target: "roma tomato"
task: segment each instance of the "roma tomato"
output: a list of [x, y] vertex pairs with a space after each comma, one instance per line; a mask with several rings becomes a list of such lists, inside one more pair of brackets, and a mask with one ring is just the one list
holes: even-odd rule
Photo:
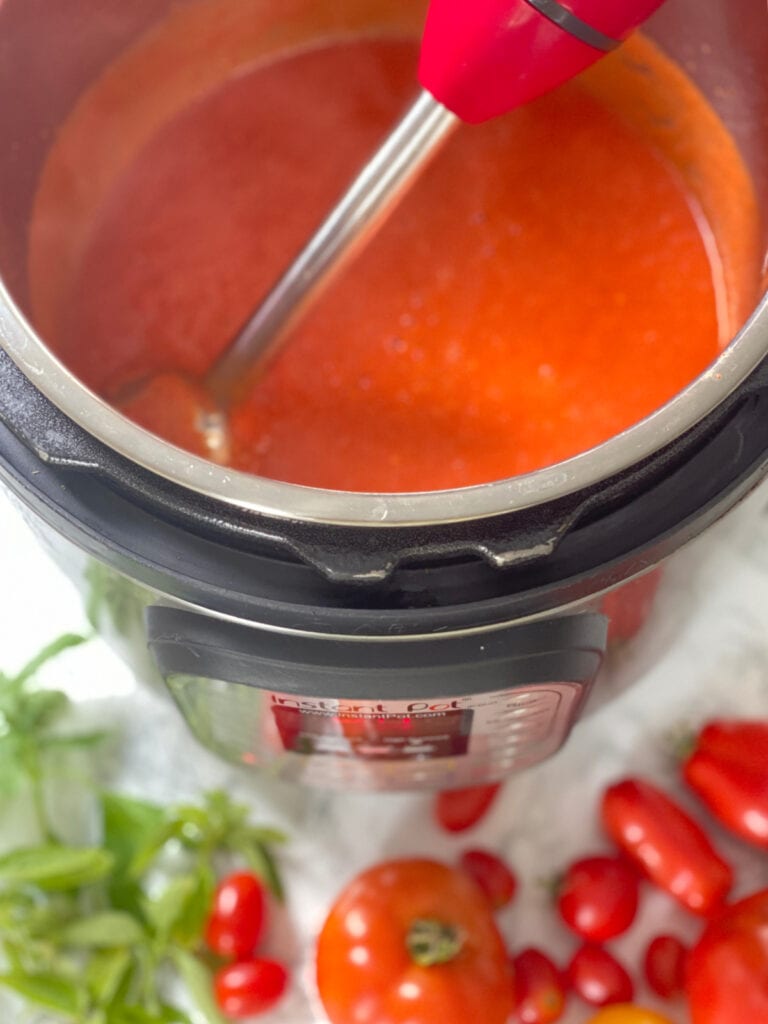
[[608, 788], [604, 794], [602, 804], [602, 821], [607, 832], [621, 849], [632, 859], [651, 881], [668, 892], [690, 911], [704, 915], [709, 914], [721, 906], [732, 886], [733, 878], [731, 868], [718, 854], [699, 825], [663, 792], [648, 782], [636, 779], [627, 779]]
[[653, 1011], [635, 1005], [625, 1004], [608, 1007], [601, 1011], [595, 1016], [591, 1018], [588, 1024], [673, 1024], [669, 1019]]
[[501, 788], [499, 783], [444, 791], [438, 794], [435, 801], [435, 818], [443, 829], [450, 832], [458, 832], [466, 830], [477, 824], [487, 813]]
[[283, 995], [288, 983], [288, 972], [283, 965], [275, 961], [263, 959], [252, 959], [222, 967], [216, 974], [214, 980], [214, 992], [217, 1004], [223, 1014], [235, 1020], [245, 1019], [267, 1011], [273, 1007]]
[[218, 885], [206, 926], [205, 939], [207, 945], [212, 952], [227, 958], [244, 959], [252, 955], [265, 930], [266, 922], [266, 899], [264, 887], [256, 876], [248, 872], [237, 872], [223, 879]]
[[460, 867], [475, 881], [485, 894], [493, 910], [499, 910], [511, 902], [516, 891], [517, 879], [507, 864], [493, 853], [479, 849], [473, 849], [465, 852], [460, 859]]
[[512, 961], [514, 973], [516, 998], [515, 1015], [520, 1024], [552, 1024], [560, 1019], [564, 1011], [566, 998], [561, 972], [547, 956], [537, 949], [529, 948], [519, 953]]
[[768, 758], [768, 722], [757, 720], [722, 719], [709, 721], [701, 730], [696, 740], [695, 747], [730, 761], [735, 760], [744, 765], [758, 768], [764, 767]]
[[690, 787], [724, 826], [745, 840], [764, 849], [768, 849], [768, 723], [748, 721], [714, 721], [704, 727], [699, 735], [693, 752], [683, 764], [683, 776]]
[[768, 1021], [768, 890], [763, 890], [727, 908], [721, 915], [710, 922], [701, 938], [688, 955], [686, 988], [692, 1024], [756, 1024]]
[[687, 949], [678, 938], [668, 935], [660, 935], [653, 939], [647, 948], [644, 959], [644, 972], [650, 987], [656, 994], [665, 999], [671, 999], [684, 992]]
[[600, 943], [619, 935], [629, 928], [637, 914], [639, 881], [636, 871], [624, 861], [614, 857], [596, 856], [579, 860], [570, 866], [563, 877], [558, 888], [558, 909], [563, 920], [577, 934], [589, 941]]
[[430, 860], [403, 860], [383, 863], [361, 874], [342, 892], [330, 912], [319, 937], [317, 947], [317, 982], [320, 996], [331, 1024], [464, 1024], [476, 1020], [488, 1024], [505, 1024], [513, 1008], [513, 980], [505, 949], [484, 894], [464, 873]]
[[634, 990], [632, 979], [622, 964], [604, 948], [590, 944], [585, 944], [576, 951], [567, 969], [567, 975], [571, 988], [586, 1002], [595, 1006], [605, 1006], [610, 1004], [628, 1002], [633, 998]]

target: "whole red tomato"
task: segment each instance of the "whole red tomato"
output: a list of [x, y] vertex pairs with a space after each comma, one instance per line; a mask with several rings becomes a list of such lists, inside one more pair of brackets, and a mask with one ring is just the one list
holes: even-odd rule
[[558, 907], [561, 917], [570, 928], [583, 938], [596, 943], [604, 942], [626, 931], [634, 920], [638, 908], [639, 880], [636, 872], [629, 864], [615, 857], [596, 856], [579, 860], [570, 866], [563, 877], [558, 890]]
[[644, 958], [645, 975], [650, 987], [656, 994], [665, 999], [671, 999], [681, 994], [684, 989], [687, 949], [677, 937], [668, 935], [660, 935], [653, 939], [648, 946]]
[[688, 956], [686, 985], [692, 1024], [761, 1024], [768, 1021], [768, 890], [763, 890], [729, 907], [709, 924], [701, 938]]
[[683, 765], [683, 774], [687, 783], [722, 824], [745, 840], [764, 849], [768, 849], [768, 723], [747, 721], [715, 721], [706, 725], [699, 734], [693, 751]]
[[264, 887], [256, 876], [248, 872], [237, 872], [223, 879], [218, 885], [206, 926], [205, 937], [206, 944], [215, 953], [223, 957], [241, 959], [252, 955], [265, 930], [266, 922], [266, 900]]
[[632, 1000], [634, 992], [632, 979], [622, 964], [607, 950], [597, 945], [585, 944], [576, 951], [567, 969], [567, 977], [571, 987], [585, 1002], [600, 1007], [615, 1003], [626, 1003]]
[[636, 779], [627, 779], [608, 788], [603, 795], [602, 818], [605, 829], [617, 844], [654, 883], [668, 892], [690, 911], [705, 915], [714, 911], [723, 903], [732, 886], [733, 878], [731, 868], [717, 853], [699, 825], [663, 792], [649, 782]]
[[534, 947], [522, 951], [513, 960], [516, 995], [515, 1017], [522, 1024], [552, 1024], [560, 1019], [565, 1009], [566, 996], [561, 973], [549, 957]]
[[444, 830], [451, 832], [458, 832], [466, 830], [477, 824], [487, 813], [501, 788], [498, 783], [443, 791], [437, 795], [435, 802], [435, 818]]
[[493, 910], [499, 910], [511, 902], [517, 889], [517, 880], [510, 868], [503, 860], [491, 852], [480, 849], [472, 849], [464, 852], [460, 859], [460, 867], [475, 881], [485, 894]]
[[280, 1000], [287, 986], [288, 974], [285, 967], [278, 962], [264, 959], [251, 959], [222, 967], [216, 974], [214, 980], [214, 991], [217, 1004], [222, 1013], [235, 1020], [247, 1019], [270, 1009]]
[[320, 996], [331, 1024], [468, 1024], [471, 1020], [488, 1024], [506, 1024], [514, 1002], [512, 975], [503, 943], [484, 894], [463, 872], [429, 860], [403, 860], [383, 863], [361, 874], [341, 893], [330, 912], [319, 937], [317, 947], [317, 979]]

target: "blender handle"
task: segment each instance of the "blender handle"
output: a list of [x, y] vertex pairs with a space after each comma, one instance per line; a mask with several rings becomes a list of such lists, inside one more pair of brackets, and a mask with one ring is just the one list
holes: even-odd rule
[[662, 0], [483, 0], [431, 0], [422, 45], [419, 75], [421, 84], [446, 107], [467, 123], [480, 123], [525, 104], [570, 79], [610, 52], [662, 5]]

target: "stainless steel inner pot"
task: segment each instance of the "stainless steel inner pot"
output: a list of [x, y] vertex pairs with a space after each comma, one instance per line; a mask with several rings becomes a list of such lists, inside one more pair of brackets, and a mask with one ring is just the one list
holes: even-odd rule
[[[172, 10], [193, 6], [196, 0], [60, 0], [5, 0], [0, 10], [0, 133], [5, 141], [0, 161], [0, 342], [21, 369], [47, 398], [91, 435], [139, 465], [180, 486], [229, 505], [283, 519], [355, 526], [412, 526], [481, 519], [532, 507], [544, 499], [554, 500], [601, 481], [642, 460], [698, 423], [744, 380], [768, 352], [768, 307], [765, 300], [716, 363], [671, 402], [640, 424], [591, 451], [536, 473], [475, 487], [442, 492], [391, 495], [340, 493], [297, 486], [234, 472], [178, 450], [126, 420], [86, 389], [53, 357], [25, 318], [26, 226], [39, 171], [57, 127], [85, 87], [114, 56]], [[670, 0], [648, 26], [648, 33], [691, 75], [731, 130], [753, 175], [761, 205], [768, 205], [768, 13], [758, 0]], [[355, 0], [325, 4], [317, 0], [317, 9], [334, 9], [319, 19], [327, 32], [344, 30]], [[390, 8], [411, 6], [417, 18], [424, 5], [421, 0], [380, 2], [371, 5], [384, 25]], [[283, 8], [271, 0], [252, 0], [253, 11]], [[290, 11], [283, 15], [290, 28]]]

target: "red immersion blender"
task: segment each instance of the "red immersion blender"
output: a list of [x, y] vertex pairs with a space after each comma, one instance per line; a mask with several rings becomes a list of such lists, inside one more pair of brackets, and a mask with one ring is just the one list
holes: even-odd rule
[[455, 0], [431, 0], [422, 46], [419, 79], [425, 90], [466, 123], [480, 123], [517, 108], [564, 83], [619, 46], [624, 39], [663, 5], [661, 0]]
[[[564, 83], [607, 54], [662, 5], [663, 0], [432, 0], [428, 12], [418, 75], [423, 88], [407, 112], [333, 210], [209, 372], [205, 385], [224, 411], [252, 383], [265, 358], [272, 354], [314, 296], [373, 233], [452, 130], [462, 121], [477, 124], [513, 110]], [[221, 445], [221, 423], [211, 452]]]

